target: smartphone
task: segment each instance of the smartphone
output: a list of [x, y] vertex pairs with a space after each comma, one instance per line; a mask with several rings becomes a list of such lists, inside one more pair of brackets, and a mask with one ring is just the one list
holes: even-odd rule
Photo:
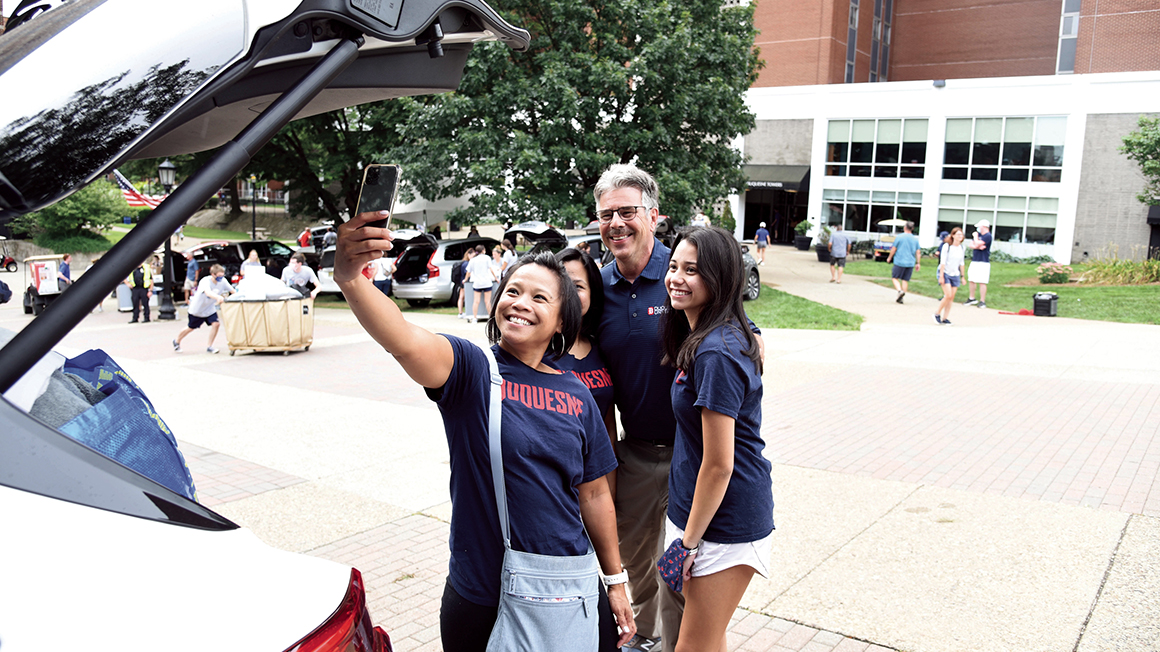
[[[355, 215], [373, 211], [387, 210], [393, 213], [393, 207], [397, 193], [400, 174], [400, 169], [398, 165], [388, 164], [370, 164], [365, 169]], [[390, 216], [386, 219], [367, 222], [369, 226], [381, 228], [390, 228]]]

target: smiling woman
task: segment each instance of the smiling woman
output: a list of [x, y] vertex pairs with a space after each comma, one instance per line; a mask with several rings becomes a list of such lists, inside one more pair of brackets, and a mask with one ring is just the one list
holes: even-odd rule
[[[493, 633], [501, 597], [501, 575], [512, 551], [575, 559], [593, 551], [603, 574], [617, 577], [621, 569], [613, 504], [605, 476], [617, 466], [600, 412], [586, 386], [572, 374], [561, 372], [543, 361], [546, 351], [558, 357], [570, 348], [581, 327], [582, 304], [564, 266], [549, 254], [528, 256], [513, 264], [502, 278], [487, 326], [491, 355], [469, 341], [454, 336], [435, 334], [406, 321], [395, 303], [378, 291], [359, 271], [391, 246], [390, 231], [366, 225], [386, 214], [365, 213], [340, 226], [333, 276], [363, 327], [437, 403], [443, 418], [451, 459], [451, 561], [441, 609], [442, 645], [449, 652], [485, 649]], [[552, 603], [558, 618], [578, 618], [590, 634], [608, 642], [600, 649], [615, 649], [619, 624], [621, 645], [636, 632], [624, 584], [612, 584], [604, 596], [594, 563], [586, 576], [600, 601], [594, 618], [585, 600], [570, 606]], [[489, 446], [489, 404], [492, 399], [492, 368], [502, 377], [500, 432], [503, 483], [506, 487], [511, 539], [504, 538], [494, 498]], [[557, 649], [593, 650], [578, 640]], [[535, 622], [521, 622], [521, 628], [534, 629]]]

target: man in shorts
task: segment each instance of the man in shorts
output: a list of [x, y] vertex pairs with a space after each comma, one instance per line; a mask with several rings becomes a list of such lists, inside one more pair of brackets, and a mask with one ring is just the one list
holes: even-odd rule
[[187, 262], [187, 268], [183, 287], [184, 291], [184, 303], [188, 306], [192, 294], [197, 288], [199, 268], [191, 253], [187, 252], [184, 255]]
[[769, 243], [770, 239], [770, 234], [766, 227], [766, 222], [760, 222], [759, 227], [755, 234], [755, 242], [757, 249], [759, 264], [764, 266], [765, 258], [765, 250]]
[[843, 231], [843, 225], [837, 222], [834, 226], [827, 245], [830, 253], [830, 260], [831, 282], [840, 284], [844, 271], [847, 256], [853, 240]]
[[[988, 220], [982, 220], [976, 224], [977, 230], [973, 234], [973, 239], [969, 246], [972, 250], [971, 257], [971, 263], [968, 269], [968, 300], [965, 305], [976, 305], [980, 308], [986, 308], [985, 301], [990, 272], [990, 255], [993, 237], [990, 233], [990, 225]], [[976, 301], [976, 286], [978, 286], [979, 298]]]
[[224, 301], [225, 296], [236, 291], [224, 278], [225, 270], [221, 265], [216, 264], [211, 267], [211, 275], [201, 279], [189, 305], [188, 327], [180, 332], [176, 339], [172, 342], [175, 352], [181, 352], [181, 341], [189, 334], [204, 324], [210, 326], [207, 348], [207, 352], [216, 354], [220, 351], [212, 345], [221, 326], [215, 308]]
[[901, 304], [908, 289], [908, 284], [914, 270], [920, 268], [921, 253], [918, 238], [913, 235], [914, 221], [907, 221], [904, 227], [904, 233], [896, 237], [887, 258], [888, 263], [893, 262], [891, 277], [893, 285], [898, 293], [896, 302]]

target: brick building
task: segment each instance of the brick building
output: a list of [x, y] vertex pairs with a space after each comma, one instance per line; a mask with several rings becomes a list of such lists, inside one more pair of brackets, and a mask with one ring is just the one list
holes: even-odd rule
[[776, 240], [790, 241], [794, 224], [808, 218], [813, 226], [838, 222], [865, 239], [873, 236], [876, 222], [898, 216], [916, 221], [923, 245], [933, 244], [936, 232], [955, 224], [968, 227], [984, 217], [995, 226], [996, 248], [1019, 256], [1050, 255], [1063, 262], [1084, 259], [1116, 244], [1120, 255], [1139, 255], [1160, 244], [1159, 216], [1148, 219], [1148, 209], [1134, 198], [1144, 185], [1138, 169], [1116, 150], [1122, 137], [1134, 128], [1139, 114], [1160, 114], [1160, 0], [756, 0], [757, 45], [767, 65], [747, 95], [758, 124], [738, 145], [750, 159], [748, 189], [731, 200], [742, 237], [750, 238], [761, 220], [770, 224]]

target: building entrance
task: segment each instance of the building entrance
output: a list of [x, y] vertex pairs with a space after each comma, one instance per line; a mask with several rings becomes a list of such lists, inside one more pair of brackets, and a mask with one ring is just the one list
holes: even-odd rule
[[[746, 239], [752, 239], [761, 222], [765, 222], [772, 242], [779, 243], [793, 243], [793, 226], [806, 218], [806, 205], [797, 205], [798, 197], [804, 193], [775, 189], [748, 189], [745, 194], [745, 222], [742, 236]], [[808, 197], [802, 196], [800, 200], [805, 201]]]

